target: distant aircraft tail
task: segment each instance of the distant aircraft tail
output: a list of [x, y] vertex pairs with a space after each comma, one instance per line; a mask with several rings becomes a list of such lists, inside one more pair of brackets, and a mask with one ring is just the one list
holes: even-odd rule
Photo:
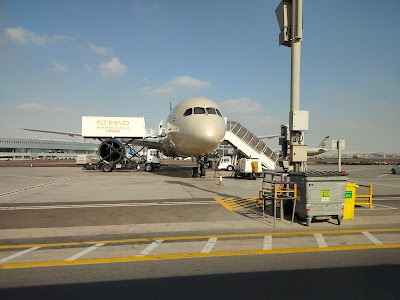
[[327, 141], [330, 137], [331, 136], [326, 136], [318, 146], [318, 148], [327, 148]]

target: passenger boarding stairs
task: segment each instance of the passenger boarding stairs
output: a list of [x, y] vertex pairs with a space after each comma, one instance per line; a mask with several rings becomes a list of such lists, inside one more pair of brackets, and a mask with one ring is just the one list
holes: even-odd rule
[[262, 165], [263, 169], [267, 169], [274, 170], [276, 166], [276, 163], [279, 157], [274, 151], [267, 147], [267, 145], [256, 136], [244, 127], [239, 123], [235, 121], [231, 121], [227, 120], [226, 131], [224, 139], [233, 146], [242, 152], [248, 158], [257, 158], [261, 160]]

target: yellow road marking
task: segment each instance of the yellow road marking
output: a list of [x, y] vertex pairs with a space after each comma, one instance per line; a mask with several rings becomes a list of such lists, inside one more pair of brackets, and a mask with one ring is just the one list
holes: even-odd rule
[[248, 206], [249, 204], [255, 208], [256, 208], [255, 204], [257, 199], [259, 198], [255, 197], [247, 197], [245, 198], [214, 198], [214, 200], [215, 200], [227, 209], [227, 210], [232, 211], [243, 209], [247, 209], [252, 208]]
[[95, 241], [73, 242], [56, 243], [38, 244], [32, 244], [10, 245], [0, 245], [0, 249], [18, 249], [22, 248], [41, 247], [63, 247], [70, 246], [93, 245], [101, 243], [108, 244], [128, 243], [143, 242], [147, 242], [151, 240], [148, 238], [137, 238], [135, 239], [125, 239], [115, 240]]
[[270, 250], [250, 250], [232, 251], [220, 252], [198, 253], [168, 254], [164, 255], [144, 256], [140, 257], [136, 256], [104, 258], [98, 259], [85, 259], [69, 261], [62, 260], [54, 261], [33, 262], [17, 263], [8, 263], [0, 265], [0, 268], [9, 269], [23, 268], [44, 267], [92, 264], [109, 263], [132, 262], [140, 261], [163, 260], [176, 259], [193, 258], [216, 257], [230, 256], [251, 255], [262, 255], [271, 254], [292, 253], [320, 252], [335, 251], [367, 250], [376, 249], [400, 249], [400, 244], [384, 244], [382, 245], [365, 245], [343, 246], [336, 246], [321, 248], [318, 247], [302, 248], [274, 249]]
[[233, 208], [229, 205], [224, 202], [221, 198], [214, 198], [215, 200], [228, 210], [231, 211], [233, 211]]
[[76, 246], [97, 244], [101, 243], [108, 244], [131, 243], [140, 242], [147, 242], [156, 240], [171, 241], [194, 240], [200, 240], [212, 238], [224, 239], [233, 238], [261, 237], [268, 236], [288, 236], [305, 235], [324, 234], [328, 235], [335, 234], [340, 234], [361, 233], [367, 231], [371, 233], [374, 232], [400, 232], [400, 228], [388, 228], [384, 229], [355, 229], [333, 230], [311, 231], [287, 232], [274, 232], [252, 233], [236, 234], [214, 235], [185, 236], [162, 237], [129, 239], [97, 241], [75, 242], [58, 243], [40, 244], [4, 245], [0, 246], [0, 249], [14, 249], [38, 247], [55, 247]]

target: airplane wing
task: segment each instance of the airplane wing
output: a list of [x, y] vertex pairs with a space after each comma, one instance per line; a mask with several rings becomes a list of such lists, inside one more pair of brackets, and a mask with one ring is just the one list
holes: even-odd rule
[[259, 139], [271, 139], [276, 137], [280, 137], [282, 135], [279, 134], [275, 134], [277, 135], [272, 135], [262, 136], [258, 136]]
[[135, 139], [130, 142], [130, 144], [135, 145], [141, 146], [145, 146], [149, 148], [156, 149], [160, 150], [162, 146], [163, 140], [166, 138], [161, 137], [159, 138], [151, 138]]
[[[133, 140], [132, 144], [146, 146], [156, 149], [160, 148], [160, 147], [162, 143], [163, 137], [157, 138], [145, 137], [147, 138]], [[71, 137], [78, 136], [82, 136], [81, 134], [64, 132], [55, 131], [43, 130], [24, 128], [19, 128], [22, 130], [30, 131], [35, 132], [47, 133], [56, 134], [67, 135]]]
[[81, 134], [71, 133], [64, 132], [52, 131], [41, 130], [33, 129], [24, 128], [20, 128], [20, 129], [28, 131], [38, 132], [47, 133], [58, 134], [67, 135], [71, 137], [78, 136], [82, 136]]

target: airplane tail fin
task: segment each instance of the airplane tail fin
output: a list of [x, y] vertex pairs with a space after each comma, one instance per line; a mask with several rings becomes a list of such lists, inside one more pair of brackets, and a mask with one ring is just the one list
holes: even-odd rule
[[330, 137], [331, 136], [326, 136], [318, 146], [318, 148], [327, 148], [327, 141]]

